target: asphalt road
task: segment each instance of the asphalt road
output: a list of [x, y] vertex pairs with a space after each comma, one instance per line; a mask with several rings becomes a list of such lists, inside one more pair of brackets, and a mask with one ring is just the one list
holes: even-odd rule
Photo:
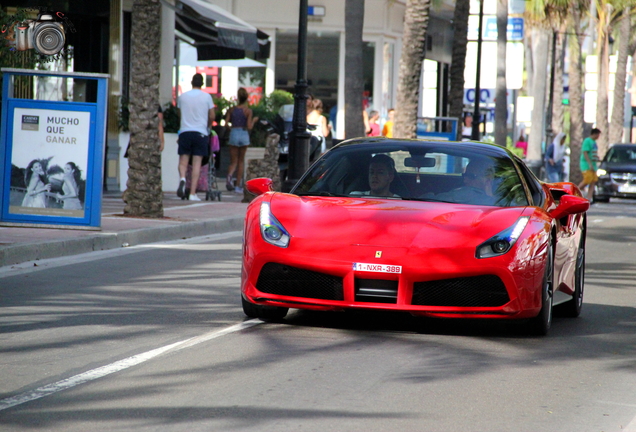
[[547, 338], [528, 337], [514, 324], [473, 321], [422, 320], [401, 314], [375, 313], [323, 313], [292, 311], [284, 322], [273, 324], [244, 318], [238, 295], [241, 243], [240, 233], [103, 252], [0, 269], [0, 429], [4, 431], [31, 430], [64, 431], [110, 430], [115, 431], [547, 431], [636, 431], [636, 254], [636, 202], [617, 202], [594, 205], [589, 213], [585, 306], [580, 319], [556, 318]]

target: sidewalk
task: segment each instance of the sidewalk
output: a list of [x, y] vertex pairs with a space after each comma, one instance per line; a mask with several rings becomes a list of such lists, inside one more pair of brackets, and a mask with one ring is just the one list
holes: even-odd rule
[[[13, 227], [0, 227], [0, 267], [42, 259], [72, 255], [94, 251], [118, 248], [162, 241], [166, 241], [232, 231], [241, 231], [247, 204], [241, 202], [243, 195], [222, 191], [222, 201], [183, 202], [174, 192], [164, 192], [164, 219], [150, 219], [123, 216], [124, 203], [121, 198], [121, 194], [103, 196], [102, 203], [101, 231]], [[199, 197], [203, 198], [204, 194], [199, 192]]]

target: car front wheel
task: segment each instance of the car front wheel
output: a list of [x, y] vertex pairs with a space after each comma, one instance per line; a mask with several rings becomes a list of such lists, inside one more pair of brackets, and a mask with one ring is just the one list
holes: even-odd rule
[[[566, 316], [575, 318], [580, 315], [583, 303], [584, 287], [585, 259], [585, 250], [584, 246], [580, 246], [578, 250], [575, 272], [575, 286], [573, 298], [567, 302], [563, 304], [563, 311]], [[583, 244], [584, 239], [581, 239], [581, 243]]]
[[547, 335], [550, 329], [552, 323], [553, 301], [554, 266], [553, 249], [550, 241], [549, 240], [544, 273], [542, 291], [542, 306], [538, 315], [530, 320], [528, 324], [528, 329], [530, 334], [541, 336]]

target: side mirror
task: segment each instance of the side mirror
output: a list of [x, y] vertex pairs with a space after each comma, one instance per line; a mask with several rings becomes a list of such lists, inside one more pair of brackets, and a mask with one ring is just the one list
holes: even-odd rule
[[244, 184], [249, 192], [257, 196], [273, 190], [273, 181], [268, 178], [258, 178], [249, 180]]
[[566, 195], [561, 196], [559, 203], [555, 209], [550, 213], [553, 218], [558, 219], [568, 215], [582, 213], [588, 210], [590, 206], [590, 204], [588, 200], [584, 198], [572, 195]]

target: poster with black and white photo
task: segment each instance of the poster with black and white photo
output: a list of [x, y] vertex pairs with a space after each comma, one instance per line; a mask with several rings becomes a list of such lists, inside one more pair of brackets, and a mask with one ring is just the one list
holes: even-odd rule
[[11, 177], [9, 213], [18, 214], [84, 218], [85, 214], [84, 206], [89, 157], [90, 121], [90, 113], [85, 111], [20, 108], [15, 108], [14, 112], [11, 163]]
[[239, 75], [239, 87], [245, 88], [248, 93], [248, 100], [250, 105], [258, 105], [264, 93], [266, 67], [238, 67]]

